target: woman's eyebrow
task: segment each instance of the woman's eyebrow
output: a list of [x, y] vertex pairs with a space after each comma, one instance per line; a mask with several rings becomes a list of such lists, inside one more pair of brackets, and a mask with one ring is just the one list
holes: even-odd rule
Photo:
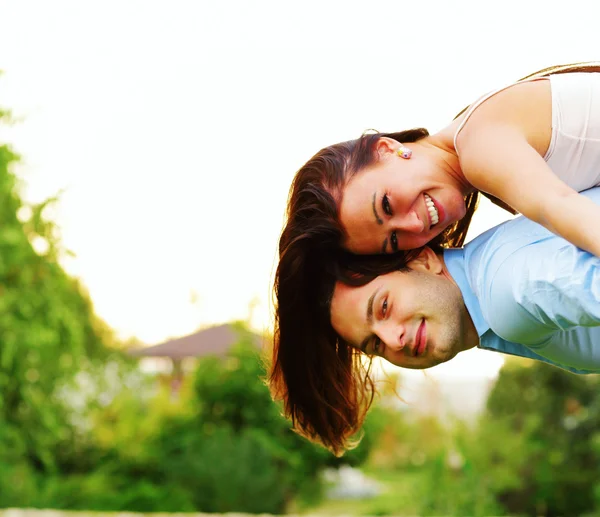
[[[377, 211], [376, 204], [376, 192], [374, 192], [372, 200], [372, 208], [376, 222], [380, 225], [383, 225], [383, 221], [380, 217]], [[382, 253], [385, 254], [388, 240], [386, 236], [383, 242], [382, 249]]]
[[380, 225], [383, 225], [383, 221], [379, 216], [377, 212], [376, 205], [376, 191], [373, 195], [372, 202], [372, 207], [376, 222]]

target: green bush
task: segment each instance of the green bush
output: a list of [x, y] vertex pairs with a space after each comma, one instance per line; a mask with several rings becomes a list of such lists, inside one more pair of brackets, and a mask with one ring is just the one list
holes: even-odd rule
[[260, 356], [247, 331], [239, 327], [241, 339], [225, 358], [208, 357], [200, 361], [194, 377], [195, 397], [190, 401], [194, 409], [186, 416], [173, 419], [165, 423], [151, 448], [161, 466], [157, 475], [185, 488], [192, 496], [197, 511], [210, 512], [235, 511], [257, 513], [282, 513], [289, 501], [300, 494], [318, 496], [320, 492], [319, 471], [334, 458], [329, 452], [301, 438], [290, 430], [290, 424], [280, 416], [280, 408], [272, 402], [269, 392], [262, 379], [265, 374]]
[[183, 425], [178, 429], [171, 427], [168, 442], [161, 451], [169, 456], [170, 461], [163, 465], [165, 478], [174, 482], [188, 493], [196, 511], [221, 513], [228, 512], [281, 513], [285, 508], [289, 479], [286, 479], [286, 473], [274, 458], [269, 446], [270, 437], [265, 435], [264, 431], [257, 429], [242, 430], [237, 432], [225, 426], [207, 428], [191, 434]]
[[509, 362], [502, 370], [488, 401], [486, 419], [489, 426], [496, 426], [501, 423], [514, 436], [520, 436], [520, 446], [512, 452], [520, 460], [513, 463], [512, 477], [520, 480], [517, 486], [498, 487], [497, 497], [509, 513], [543, 513], [553, 515], [580, 515], [595, 510], [594, 489], [600, 470], [600, 455], [594, 447], [594, 440], [600, 431], [600, 406], [598, 399], [600, 376], [594, 375], [584, 376], [571, 374], [542, 363], [534, 363], [525, 368], [519, 363]]

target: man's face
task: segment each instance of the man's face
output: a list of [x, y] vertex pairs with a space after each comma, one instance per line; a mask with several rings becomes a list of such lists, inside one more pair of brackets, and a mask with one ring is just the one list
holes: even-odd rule
[[443, 262], [427, 247], [420, 256], [409, 264], [410, 271], [389, 273], [378, 277], [365, 286], [351, 287], [338, 282], [335, 288], [330, 310], [332, 324], [336, 332], [352, 346], [360, 349], [366, 353], [380, 356], [393, 364], [401, 367], [421, 369], [431, 367], [449, 360], [459, 352], [478, 344], [478, 336], [464, 304], [460, 290], [444, 268]]

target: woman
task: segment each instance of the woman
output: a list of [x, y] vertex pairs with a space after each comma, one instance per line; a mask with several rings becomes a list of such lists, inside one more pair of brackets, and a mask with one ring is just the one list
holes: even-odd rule
[[288, 205], [288, 220], [280, 238], [280, 259], [275, 279], [276, 320], [270, 382], [274, 397], [284, 400], [284, 410], [300, 433], [336, 449], [328, 439], [328, 429], [346, 429], [348, 436], [359, 428], [359, 422], [334, 408], [367, 408], [370, 402], [359, 397], [370, 377], [361, 370], [360, 358], [350, 349], [333, 349], [318, 337], [330, 332], [329, 313], [317, 301], [330, 299], [336, 265], [347, 256], [344, 251], [359, 255], [392, 254], [400, 250], [413, 250], [427, 243], [453, 247], [462, 245], [481, 190], [510, 211], [518, 211], [582, 248], [600, 256], [600, 208], [576, 192], [600, 183], [600, 73], [600, 64], [593, 63], [547, 68], [503, 89], [490, 93], [459, 114], [453, 122], [432, 136], [424, 128], [389, 134], [368, 134], [356, 140], [333, 145], [320, 151], [298, 171], [291, 187]]

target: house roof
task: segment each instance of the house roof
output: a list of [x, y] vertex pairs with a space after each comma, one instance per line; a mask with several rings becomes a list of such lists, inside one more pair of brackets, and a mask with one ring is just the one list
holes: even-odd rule
[[[238, 342], [242, 336], [236, 326], [231, 324], [224, 324], [204, 329], [189, 335], [169, 340], [159, 344], [143, 348], [137, 348], [129, 351], [130, 355], [141, 357], [169, 357], [173, 359], [182, 359], [188, 357], [200, 357], [208, 355], [224, 356], [232, 345]], [[258, 349], [263, 345], [263, 337], [254, 333], [250, 333]]]

